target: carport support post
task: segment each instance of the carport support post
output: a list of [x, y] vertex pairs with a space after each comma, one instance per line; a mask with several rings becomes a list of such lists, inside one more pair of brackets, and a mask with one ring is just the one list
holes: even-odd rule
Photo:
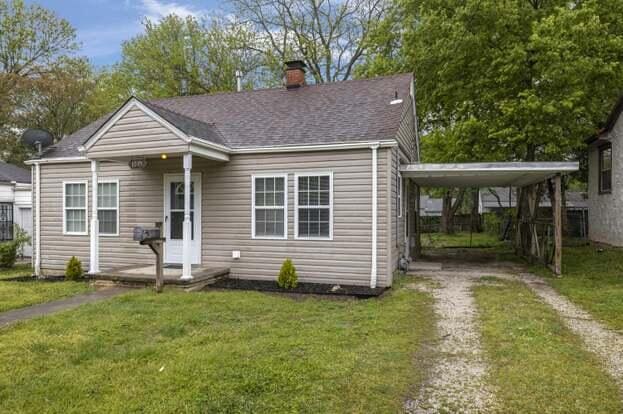
[[420, 187], [413, 180], [409, 180], [411, 194], [413, 194], [413, 198], [409, 200], [409, 227], [410, 253], [411, 259], [418, 259], [421, 254], [421, 241], [419, 224], [420, 220], [419, 214], [420, 210]]
[[192, 235], [191, 220], [191, 179], [192, 157], [192, 153], [185, 153], [183, 157], [184, 177], [184, 210], [183, 233], [183, 243], [182, 248], [183, 262], [181, 279], [187, 280], [192, 279], [191, 268], [191, 239]]
[[554, 213], [553, 211], [554, 219], [554, 273], [557, 275], [561, 275], [562, 271], [561, 267], [562, 263], [562, 202], [561, 197], [562, 191], [561, 174], [557, 174], [554, 178], [555, 195], [554, 200]]

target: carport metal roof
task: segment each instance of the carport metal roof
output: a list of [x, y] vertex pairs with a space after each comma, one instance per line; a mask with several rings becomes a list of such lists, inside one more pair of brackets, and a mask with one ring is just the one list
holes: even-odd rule
[[424, 187], [506, 187], [510, 186], [519, 187], [539, 183], [555, 175], [574, 172], [579, 169], [579, 162], [495, 162], [491, 163], [456, 163], [438, 164], [416, 163], [401, 165], [400, 170], [403, 177], [413, 180], [417, 184]]

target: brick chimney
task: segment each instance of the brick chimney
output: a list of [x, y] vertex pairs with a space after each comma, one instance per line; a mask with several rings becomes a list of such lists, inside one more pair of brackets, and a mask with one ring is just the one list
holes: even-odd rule
[[294, 60], [285, 62], [285, 85], [287, 89], [292, 89], [300, 87], [306, 85], [305, 78], [305, 72], [306, 64], [301, 60]]

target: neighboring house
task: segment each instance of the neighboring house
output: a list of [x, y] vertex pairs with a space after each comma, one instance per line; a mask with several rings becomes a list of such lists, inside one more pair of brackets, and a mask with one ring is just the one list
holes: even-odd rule
[[134, 226], [153, 227], [156, 222], [164, 222], [165, 263], [182, 265], [182, 278], [190, 279], [197, 266], [228, 267], [231, 277], [275, 280], [284, 259], [292, 258], [301, 281], [351, 285], [390, 286], [400, 255], [406, 253], [406, 210], [399, 164], [418, 161], [413, 75], [409, 74], [306, 86], [303, 62], [288, 62], [285, 87], [280, 88], [143, 101], [133, 96], [113, 114], [102, 118], [46, 149], [40, 158], [29, 161], [33, 166], [36, 210], [35, 272], [43, 275], [62, 274], [69, 257], [77, 255], [91, 274], [123, 266], [152, 264], [154, 259], [150, 249], [132, 240]]
[[443, 200], [440, 198], [432, 198], [427, 195], [420, 195], [420, 207], [419, 211], [420, 213], [420, 217], [441, 217], [442, 213]]
[[623, 95], [610, 114], [603, 129], [593, 136], [589, 137], [586, 141], [588, 145], [588, 169], [589, 177], [588, 182], [589, 198], [589, 239], [617, 246], [623, 246], [623, 190], [623, 171], [622, 167], [623, 153], [623, 124], [621, 117], [623, 110]]
[[[513, 187], [509, 192], [509, 187], [495, 187], [495, 188], [480, 189], [480, 204], [479, 213], [500, 212], [504, 212], [507, 208], [516, 208], [516, 202], [517, 190]], [[575, 191], [567, 191], [565, 194], [565, 205], [567, 211], [588, 211], [588, 201], [586, 193]], [[539, 203], [539, 207], [546, 208], [549, 212], [551, 209], [551, 203], [549, 195], [546, 191]]]
[[[0, 161], [0, 241], [12, 240], [14, 236], [14, 228], [13, 224], [17, 224], [30, 235], [32, 235], [32, 223], [31, 176], [31, 171]], [[28, 245], [23, 248], [22, 255], [29, 257], [32, 255], [32, 247]]]

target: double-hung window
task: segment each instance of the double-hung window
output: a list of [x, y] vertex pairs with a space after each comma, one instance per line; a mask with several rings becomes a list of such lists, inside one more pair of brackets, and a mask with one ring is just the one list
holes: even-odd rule
[[599, 148], [599, 193], [610, 193], [612, 189], [612, 149], [611, 144], [607, 144]]
[[332, 173], [306, 173], [295, 175], [296, 182], [295, 237], [301, 239], [333, 239], [332, 229], [333, 219]]
[[98, 209], [99, 233], [100, 235], [117, 236], [119, 233], [119, 216], [118, 212], [119, 208], [119, 182], [115, 180], [113, 181], [100, 181], [98, 184]]
[[78, 182], [63, 182], [63, 230], [64, 234], [83, 235], [87, 235], [87, 200], [88, 194], [86, 181]]
[[287, 175], [262, 175], [262, 176], [252, 176], [253, 211], [252, 212], [252, 233], [254, 238], [287, 239]]

